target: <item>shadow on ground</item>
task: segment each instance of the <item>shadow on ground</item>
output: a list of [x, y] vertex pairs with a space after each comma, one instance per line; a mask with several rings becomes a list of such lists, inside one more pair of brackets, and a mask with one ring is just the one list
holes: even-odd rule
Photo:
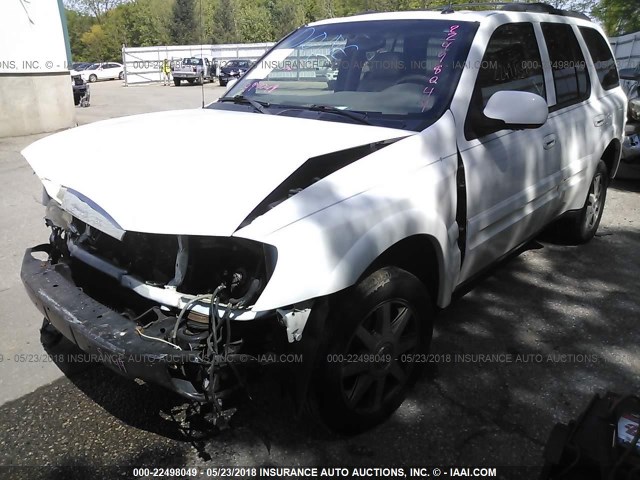
[[438, 316], [430, 364], [406, 402], [386, 423], [367, 433], [347, 438], [334, 435], [303, 419], [294, 418], [292, 402], [272, 383], [269, 372], [253, 391], [254, 400], [244, 402], [232, 421], [232, 428], [206, 436], [196, 427], [194, 436], [185, 433], [190, 424], [181, 399], [163, 390], [125, 380], [103, 367], [95, 365], [48, 385], [18, 400], [0, 407], [0, 465], [90, 465], [157, 464], [160, 460], [176, 466], [247, 465], [439, 465], [540, 466], [543, 446], [554, 424], [575, 418], [597, 391], [637, 392], [640, 333], [636, 323], [640, 317], [639, 282], [640, 261], [636, 254], [640, 241], [639, 231], [603, 227], [597, 237], [587, 245], [575, 247], [538, 243], [493, 271], [491, 275]]

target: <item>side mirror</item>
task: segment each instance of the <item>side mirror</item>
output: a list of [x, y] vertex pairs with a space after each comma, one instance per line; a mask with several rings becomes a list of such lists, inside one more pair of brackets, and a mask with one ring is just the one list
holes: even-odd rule
[[547, 121], [548, 115], [548, 107], [545, 99], [538, 95], [533, 93], [517, 91], [499, 91], [491, 96], [484, 110], [484, 116], [499, 123], [502, 128], [517, 129], [537, 128], [543, 125]]
[[235, 79], [231, 79], [233, 80], [229, 80], [227, 84], [227, 88], [226, 91], [229, 91], [235, 84], [239, 80]]

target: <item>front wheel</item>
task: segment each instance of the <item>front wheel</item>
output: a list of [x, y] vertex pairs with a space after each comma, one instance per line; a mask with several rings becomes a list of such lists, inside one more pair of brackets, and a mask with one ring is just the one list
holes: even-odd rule
[[558, 228], [558, 233], [560, 237], [564, 242], [572, 244], [582, 244], [587, 242], [593, 238], [599, 226], [603, 214], [609, 180], [608, 170], [604, 162], [600, 159], [590, 185], [587, 197], [583, 208], [567, 218], [562, 220]]
[[97, 76], [95, 74], [91, 74], [89, 77], [89, 82], [91, 82], [92, 83], [97, 81]]
[[419, 372], [419, 357], [427, 352], [431, 341], [433, 326], [433, 308], [426, 288], [413, 274], [391, 266], [375, 271], [351, 289], [342, 293], [342, 297], [328, 314], [332, 329], [327, 337], [326, 347], [321, 349], [312, 401], [322, 420], [332, 429], [346, 433], [356, 433], [367, 429], [381, 422], [394, 412], [402, 403], [409, 388], [415, 381]]
[[124, 78], [124, 76], [123, 71], [121, 71], [118, 76], [119, 81], [120, 80], [123, 80]]

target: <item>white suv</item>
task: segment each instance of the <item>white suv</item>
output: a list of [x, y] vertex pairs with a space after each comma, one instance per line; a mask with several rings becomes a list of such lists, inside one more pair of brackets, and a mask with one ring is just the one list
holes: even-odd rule
[[[26, 252], [22, 274], [28, 292], [46, 317], [45, 330], [53, 328], [121, 373], [168, 387], [189, 399], [213, 402], [218, 417], [225, 418], [225, 394], [244, 379], [241, 366], [264, 368], [275, 363], [291, 372], [296, 400], [314, 405], [330, 427], [353, 432], [380, 422], [400, 405], [431, 342], [434, 307], [447, 307], [455, 290], [557, 220], [564, 238], [577, 243], [592, 239], [602, 216], [607, 186], [619, 163], [626, 105], [614, 59], [601, 29], [584, 18], [548, 7], [518, 5], [498, 11], [376, 13], [317, 22], [296, 30], [267, 52], [220, 100], [202, 109], [155, 113], [98, 122], [46, 137], [22, 152], [44, 183], [51, 242]], [[196, 139], [217, 136], [234, 148], [231, 155], [189, 156], [183, 150]], [[105, 138], [117, 139], [123, 153], [114, 158], [107, 149], [96, 152], [90, 163], [65, 154], [71, 148], [91, 147]], [[338, 70], [333, 86], [316, 77], [313, 57], [331, 55]], [[46, 263], [34, 257], [37, 250], [49, 253]]]

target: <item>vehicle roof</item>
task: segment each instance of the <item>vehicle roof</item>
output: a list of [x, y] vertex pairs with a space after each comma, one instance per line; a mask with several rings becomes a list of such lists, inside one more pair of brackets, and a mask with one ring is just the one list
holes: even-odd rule
[[541, 21], [559, 20], [564, 23], [571, 23], [589, 25], [594, 25], [592, 22], [582, 19], [574, 17], [555, 14], [526, 11], [492, 10], [462, 10], [444, 14], [438, 10], [413, 10], [411, 11], [383, 12], [373, 12], [360, 14], [346, 17], [334, 18], [319, 21], [308, 24], [308, 26], [318, 26], [339, 23], [368, 21], [385, 20], [446, 20], [474, 22], [480, 22], [485, 21], [490, 17], [502, 17], [506, 20], [514, 20], [525, 19]]

